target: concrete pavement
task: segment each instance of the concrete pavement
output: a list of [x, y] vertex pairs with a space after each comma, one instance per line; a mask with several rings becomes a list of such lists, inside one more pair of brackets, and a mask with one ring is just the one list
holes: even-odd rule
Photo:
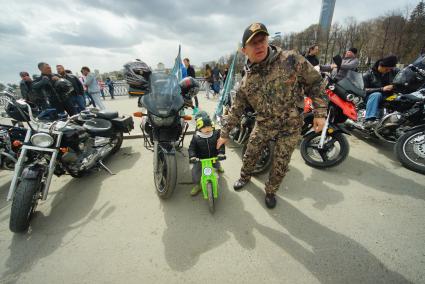
[[[220, 194], [215, 215], [210, 215], [206, 202], [199, 196], [190, 198], [190, 171], [187, 159], [189, 136], [184, 149], [178, 156], [178, 185], [172, 197], [165, 201], [159, 199], [155, 193], [152, 171], [152, 153], [143, 148], [142, 139], [125, 140], [121, 151], [106, 163], [117, 174], [112, 176], [101, 170], [79, 180], [66, 176], [54, 178], [48, 200], [40, 203], [29, 232], [24, 235], [13, 235], [8, 228], [10, 205], [5, 200], [12, 173], [0, 172], [0, 283], [261, 283], [425, 283], [425, 228], [423, 218], [425, 214], [425, 176], [406, 170], [395, 159], [389, 146], [376, 147], [355, 137], [350, 137], [350, 154], [346, 161], [334, 169], [318, 170], [306, 166], [296, 150], [291, 161], [290, 170], [280, 189], [277, 208], [271, 210], [265, 209], [263, 187], [266, 174], [254, 179], [243, 192], [235, 193], [231, 186], [238, 176], [241, 164], [240, 149], [233, 145], [227, 147], [228, 158], [223, 164], [226, 171], [220, 181]], [[137, 110], [135, 99], [119, 98], [114, 101], [107, 101], [108, 108], [127, 113]], [[216, 102], [206, 101], [200, 93], [201, 106], [211, 111]]]

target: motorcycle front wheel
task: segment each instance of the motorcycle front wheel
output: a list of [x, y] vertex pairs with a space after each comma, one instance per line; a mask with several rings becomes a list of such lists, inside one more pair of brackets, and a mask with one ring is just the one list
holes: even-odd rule
[[326, 136], [325, 142], [322, 149], [319, 149], [318, 147], [320, 140], [321, 133], [312, 132], [303, 137], [300, 147], [301, 155], [307, 165], [317, 168], [327, 168], [337, 166], [345, 160], [349, 153], [349, 144], [347, 140], [343, 134], [339, 132], [335, 133]]
[[10, 230], [15, 233], [22, 233], [27, 231], [30, 224], [30, 221], [35, 210], [39, 199], [39, 195], [42, 185], [42, 183], [37, 179], [23, 179], [18, 185], [14, 194], [13, 201], [11, 207], [11, 212], [9, 226]]
[[177, 179], [177, 162], [175, 154], [168, 154], [161, 150], [159, 150], [157, 155], [158, 155], [157, 169], [154, 169], [154, 177], [156, 190], [159, 197], [163, 199], [168, 199], [172, 194], [175, 188]]
[[[267, 171], [271, 164], [274, 152], [274, 143], [270, 140], [262, 150], [259, 158], [257, 162], [254, 170], [251, 175], [257, 175]], [[242, 155], [243, 157], [245, 153], [247, 148], [247, 144], [245, 144], [242, 149]]]
[[397, 140], [395, 147], [395, 151], [398, 158], [402, 165], [407, 168], [416, 172], [420, 173], [425, 174], [425, 129], [419, 129], [421, 130], [411, 131], [404, 134]]

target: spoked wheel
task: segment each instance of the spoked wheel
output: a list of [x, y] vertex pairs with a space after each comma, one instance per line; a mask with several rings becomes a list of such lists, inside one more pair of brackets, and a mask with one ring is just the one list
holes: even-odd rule
[[29, 226], [32, 216], [35, 211], [39, 199], [40, 191], [42, 184], [38, 179], [23, 179], [18, 185], [15, 192], [12, 203], [9, 227], [11, 231], [17, 233], [21, 233], [26, 232]]
[[396, 155], [402, 164], [407, 168], [411, 170], [415, 171], [419, 173], [425, 174], [425, 133], [424, 128], [420, 130], [407, 132], [399, 138], [395, 146]]
[[177, 165], [176, 156], [171, 154], [166, 154], [160, 150], [158, 152], [158, 159], [157, 170], [154, 169], [154, 176], [155, 184], [158, 196], [163, 199], [166, 199], [170, 197], [175, 189], [177, 177]]
[[[272, 141], [268, 142], [266, 146], [262, 149], [260, 157], [259, 157], [254, 170], [251, 175], [255, 175], [260, 174], [266, 171], [267, 171], [271, 164], [274, 151], [274, 144]], [[242, 155], [244, 155], [246, 151], [247, 147], [247, 143], [243, 147], [242, 151]]]
[[322, 149], [319, 149], [318, 147], [320, 140], [321, 133], [312, 132], [303, 138], [300, 147], [301, 155], [307, 165], [317, 168], [325, 168], [332, 167], [336, 166], [345, 160], [348, 155], [349, 151], [349, 144], [345, 136], [341, 133], [334, 133], [331, 135], [327, 135]]
[[213, 192], [213, 188], [211, 182], [208, 182], [207, 184], [208, 202], [209, 210], [212, 215], [215, 211], [215, 204]]

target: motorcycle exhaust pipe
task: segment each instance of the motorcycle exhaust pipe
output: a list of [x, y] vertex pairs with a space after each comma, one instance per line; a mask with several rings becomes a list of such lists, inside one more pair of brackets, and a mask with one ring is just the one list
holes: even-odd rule
[[350, 119], [347, 119], [345, 123], [346, 124], [349, 126], [353, 127], [360, 130], [365, 130], [363, 126], [362, 124], [361, 126], [361, 124], [354, 121]]

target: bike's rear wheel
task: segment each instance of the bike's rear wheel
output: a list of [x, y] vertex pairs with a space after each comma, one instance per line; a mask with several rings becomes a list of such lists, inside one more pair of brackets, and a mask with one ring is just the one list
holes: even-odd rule
[[163, 199], [168, 199], [172, 194], [175, 188], [177, 179], [177, 165], [176, 156], [173, 154], [168, 154], [161, 150], [158, 150], [158, 154], [157, 169], [154, 169], [154, 177], [156, 190], [159, 197]]
[[213, 192], [213, 187], [211, 182], [208, 182], [207, 185], [208, 201], [208, 205], [210, 213], [213, 214], [215, 211], [215, 204]]

